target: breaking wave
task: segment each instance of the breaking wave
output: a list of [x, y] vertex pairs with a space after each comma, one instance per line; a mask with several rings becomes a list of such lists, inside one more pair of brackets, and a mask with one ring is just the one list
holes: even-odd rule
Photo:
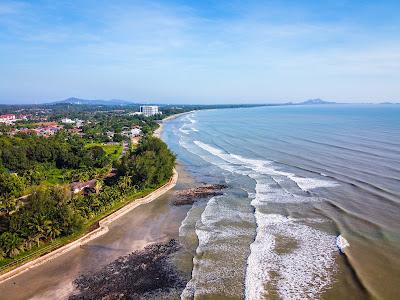
[[[273, 292], [279, 295], [283, 299], [294, 299], [315, 298], [331, 284], [335, 268], [335, 256], [337, 252], [335, 245], [335, 237], [300, 223], [301, 221], [276, 214], [267, 214], [261, 211], [271, 202], [292, 203], [315, 201], [316, 198], [292, 192], [281, 184], [291, 182], [299, 189], [304, 192], [317, 188], [338, 186], [336, 182], [323, 179], [302, 177], [281, 170], [271, 161], [253, 159], [229, 153], [200, 141], [195, 141], [190, 146], [186, 144], [188, 150], [224, 170], [252, 178], [256, 182], [255, 193], [249, 192], [249, 197], [252, 198], [251, 204], [255, 210], [254, 215], [256, 222], [256, 235], [254, 240], [250, 245], [250, 254], [247, 259], [245, 282], [245, 299], [263, 299]], [[204, 230], [204, 226], [210, 222], [206, 214], [211, 208], [218, 211], [220, 215], [232, 217], [222, 206], [215, 207], [216, 198], [212, 198], [201, 217], [201, 226], [196, 227], [196, 231], [199, 241], [197, 255], [214, 244], [219, 245], [221, 229], [216, 226]], [[186, 299], [198, 293], [203, 294], [208, 292], [199, 290], [199, 266], [206, 262], [195, 257], [192, 278], [181, 297]], [[240, 234], [236, 231], [223, 230], [224, 236], [234, 237]], [[203, 271], [202, 275], [207, 274], [209, 281], [213, 276], [213, 270]], [[285, 253], [280, 253], [281, 246], [285, 244]], [[193, 147], [193, 144], [206, 152], [199, 151]], [[221, 268], [215, 268], [219, 273]]]

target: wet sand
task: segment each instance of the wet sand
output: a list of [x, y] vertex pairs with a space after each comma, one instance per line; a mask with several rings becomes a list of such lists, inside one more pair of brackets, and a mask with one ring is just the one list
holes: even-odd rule
[[185, 217], [189, 207], [183, 206], [178, 207], [170, 204], [174, 197], [174, 190], [186, 189], [194, 186], [194, 182], [185, 173], [178, 165], [179, 178], [176, 187], [162, 196], [150, 203], [141, 205], [114, 222], [110, 224], [108, 233], [53, 260], [15, 277], [0, 285], [0, 299], [67, 299], [74, 289], [73, 282], [78, 276], [99, 270], [106, 265], [121, 257], [129, 254], [136, 250], [140, 250], [151, 243], [164, 242], [178, 238], [178, 232], [181, 222]]

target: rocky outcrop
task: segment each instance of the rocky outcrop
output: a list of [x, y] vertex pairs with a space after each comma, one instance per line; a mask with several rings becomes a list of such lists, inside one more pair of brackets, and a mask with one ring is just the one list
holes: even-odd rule
[[176, 197], [173, 201], [172, 204], [177, 206], [193, 204], [197, 199], [203, 198], [207, 198], [217, 196], [223, 194], [222, 190], [228, 187], [222, 184], [212, 184], [210, 185], [205, 185], [189, 189], [183, 190], [178, 191], [175, 193]]
[[185, 287], [186, 282], [171, 262], [171, 256], [180, 249], [179, 243], [173, 239], [166, 243], [149, 245], [142, 250], [136, 251], [129, 255], [121, 257], [103, 268], [97, 272], [80, 276], [74, 282], [77, 291], [69, 297], [70, 300], [85, 299], [139, 299], [146, 298], [152, 294], [169, 294], [171, 289], [176, 289], [181, 290]]

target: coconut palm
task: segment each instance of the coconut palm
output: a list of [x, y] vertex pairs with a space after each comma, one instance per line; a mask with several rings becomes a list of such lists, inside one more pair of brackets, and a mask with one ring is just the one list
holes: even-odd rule
[[124, 191], [128, 190], [131, 186], [132, 182], [132, 180], [130, 176], [125, 175], [120, 178], [118, 184], [119, 188]]
[[4, 232], [0, 237], [0, 245], [2, 249], [2, 250], [7, 256], [12, 257], [13, 257], [19, 254], [24, 249], [23, 246], [23, 239], [19, 238], [17, 234], [8, 232]]
[[97, 195], [98, 193], [99, 195], [99, 193], [102, 188], [103, 184], [103, 180], [99, 179], [97, 179], [95, 183], [95, 188], [94, 186]]

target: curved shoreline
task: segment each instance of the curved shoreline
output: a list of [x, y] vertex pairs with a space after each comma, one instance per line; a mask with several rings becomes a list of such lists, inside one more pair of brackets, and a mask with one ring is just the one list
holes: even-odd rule
[[4, 274], [0, 275], [0, 284], [1, 284], [17, 276], [54, 259], [95, 239], [105, 234], [109, 231], [108, 225], [142, 204], [146, 204], [152, 202], [171, 189], [176, 185], [178, 178], [178, 172], [174, 168], [173, 174], [169, 181], [165, 184], [149, 194], [147, 196], [134, 200], [116, 211], [107, 216], [99, 221], [99, 227], [88, 233], [78, 239], [44, 255], [26, 263]]
[[158, 138], [161, 138], [161, 136], [163, 129], [163, 124], [168, 121], [181, 117], [181, 116], [195, 112], [194, 110], [186, 112], [185, 112], [172, 115], [164, 119], [163, 118], [159, 124], [159, 127], [154, 131], [153, 135]]

